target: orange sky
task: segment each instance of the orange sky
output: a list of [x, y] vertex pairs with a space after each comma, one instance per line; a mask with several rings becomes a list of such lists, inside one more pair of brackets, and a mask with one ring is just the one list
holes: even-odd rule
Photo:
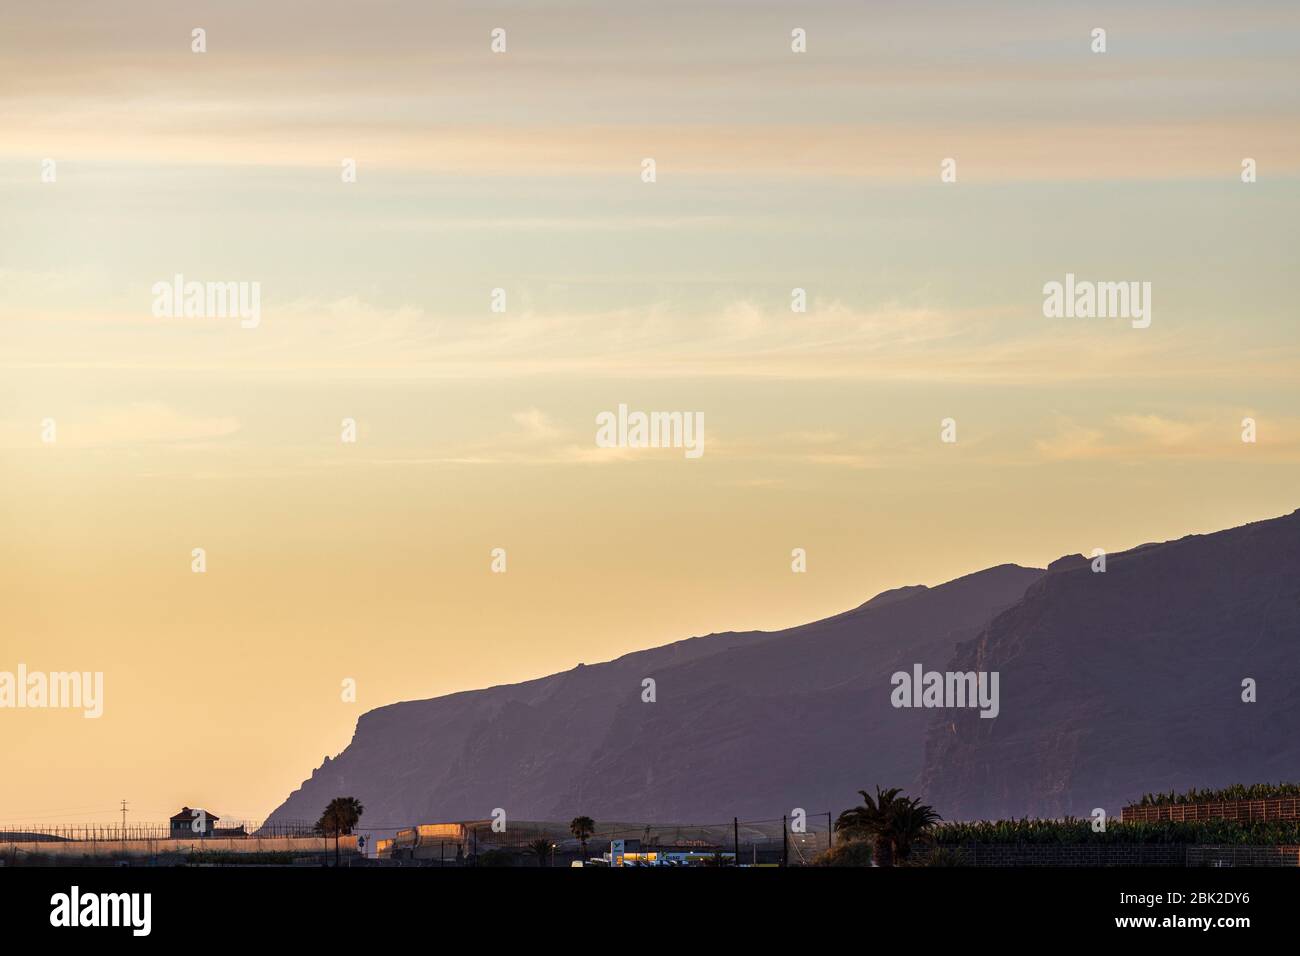
[[[742, 20], [728, 4], [604, 13], [604, 5], [379, 5], [360, 18], [353, 3], [218, 3], [8, 11], [0, 38], [0, 479], [0, 669], [104, 671], [105, 714], [0, 709], [0, 824], [112, 821], [123, 797], [139, 819], [161, 820], [183, 804], [259, 819], [349, 737], [359, 712], [386, 703], [527, 678], [713, 630], [784, 627], [842, 611], [891, 586], [938, 582], [1006, 560], [1041, 566], [1067, 552], [1128, 547], [1294, 511], [1300, 459], [1294, 281], [1298, 162], [1292, 10], [1101, 6], [1080, 15], [884, 5], [868, 19], [857, 4], [759, 5]], [[1097, 279], [1152, 282], [1152, 327], [1105, 319], [1044, 319], [1041, 288], [1070, 272]], [[619, 407], [704, 413], [707, 451], [598, 449], [594, 416]], [[179, 273], [201, 281], [259, 282], [263, 322], [154, 316], [149, 288]], [[1095, 19], [1110, 31], [1106, 55], [1087, 49]], [[508, 27], [509, 52], [491, 54], [488, 31]], [[208, 29], [208, 53], [189, 52], [191, 27]], [[789, 52], [794, 26], [808, 29], [808, 53]], [[790, 573], [794, 547], [808, 550], [808, 573]], [[1257, 160], [1258, 182], [1240, 182], [1242, 158]], [[358, 442], [340, 442], [342, 419], [357, 420]], [[959, 441], [940, 442], [940, 421], [953, 417]], [[956, 184], [938, 178], [947, 156], [958, 159]], [[1258, 421], [1258, 442], [1240, 441], [1244, 417]], [[207, 573], [190, 571], [195, 547], [207, 550]], [[508, 551], [506, 574], [489, 569], [496, 547]], [[643, 158], [657, 159], [657, 182], [641, 181]], [[357, 183], [340, 180], [343, 159], [357, 160]], [[793, 289], [807, 291], [807, 312], [791, 312]]]

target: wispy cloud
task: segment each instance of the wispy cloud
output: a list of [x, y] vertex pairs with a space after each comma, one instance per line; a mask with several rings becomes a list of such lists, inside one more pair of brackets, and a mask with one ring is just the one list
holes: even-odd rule
[[[354, 296], [331, 301], [264, 302], [261, 326], [242, 330], [235, 319], [153, 319], [144, 296], [136, 313], [34, 314], [0, 301], [0, 367], [12, 369], [109, 369], [206, 371], [232, 377], [275, 371], [290, 376], [408, 379], [577, 375], [586, 377], [811, 379], [862, 378], [878, 382], [961, 382], [1018, 385], [1115, 380], [1201, 379], [1291, 382], [1300, 359], [1295, 346], [1252, 347], [1221, 326], [1189, 326], [1173, 339], [1156, 334], [1095, 326], [1063, 326], [1005, 308], [957, 309], [889, 304], [866, 310], [831, 301], [804, 314], [764, 308], [744, 299], [711, 311], [683, 310], [667, 302], [643, 308], [557, 313], [521, 308], [505, 314], [435, 315], [413, 305], [385, 309]], [[519, 421], [536, 432], [542, 421]]]
[[[150, 445], [157, 446], [197, 446], [233, 435], [241, 429], [240, 420], [231, 416], [212, 417], [188, 414], [160, 402], [142, 402], [110, 407], [83, 414], [53, 418], [55, 445], [59, 448], [94, 448]], [[0, 424], [0, 446], [10, 448], [29, 448], [40, 444], [44, 419], [35, 421], [11, 420]]]
[[[1240, 461], [1253, 460], [1300, 462], [1300, 420], [1292, 417], [1260, 416], [1249, 410], [1216, 409], [1193, 418], [1175, 418], [1153, 413], [1115, 415], [1097, 422], [1084, 423], [1069, 419], [1059, 419], [1055, 433], [1036, 441], [1034, 446], [1042, 460], [1075, 462], [1102, 461], [1129, 462], [1169, 459]], [[1248, 417], [1256, 420], [1256, 442], [1242, 442], [1243, 420]]]

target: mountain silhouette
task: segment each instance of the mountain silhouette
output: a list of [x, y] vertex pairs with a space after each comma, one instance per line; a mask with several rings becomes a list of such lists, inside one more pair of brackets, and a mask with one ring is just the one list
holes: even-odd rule
[[[382, 707], [361, 716], [349, 747], [325, 763], [271, 815], [271, 820], [314, 820], [332, 797], [359, 796], [375, 824], [483, 819], [500, 807], [513, 819], [566, 820], [581, 812], [605, 820], [705, 823], [841, 810], [878, 783], [918, 793], [947, 819], [1087, 815], [1100, 806], [1112, 816], [1143, 793], [1295, 778], [1300, 748], [1300, 511], [1288, 516], [1108, 555], [1102, 574], [1082, 555], [1065, 556], [1043, 571], [1004, 564], [937, 586], [896, 588], [835, 617], [778, 632], [725, 633], [694, 638], [535, 680]], [[924, 670], [998, 673], [998, 717], [981, 718], [976, 708], [894, 708], [891, 674]], [[1247, 678], [1257, 683], [1257, 702], [1241, 699]], [[655, 680], [655, 702], [642, 701], [644, 679]]]
[[[1043, 572], [1005, 564], [934, 587], [915, 586], [887, 592], [855, 609], [812, 624], [775, 632], [724, 633], [690, 639], [527, 682], [384, 706], [361, 716], [349, 747], [317, 769], [269, 818], [269, 822], [316, 819], [330, 799], [341, 794], [357, 796], [376, 825], [484, 818], [503, 807], [509, 819], [567, 820], [579, 813], [605, 819], [710, 823], [781, 816], [799, 807], [811, 813], [844, 809], [861, 787], [877, 782], [914, 787], [920, 779], [926, 729], [933, 712], [895, 710], [889, 705], [890, 673], [918, 662], [940, 668], [961, 642], [973, 639], [997, 611], [1012, 605]], [[655, 680], [655, 702], [642, 701], [644, 679]]]
[[[1296, 778], [1300, 756], [1300, 513], [1109, 555], [1104, 573], [1095, 573], [1082, 555], [1059, 560], [978, 638], [961, 646], [951, 666], [956, 670], [997, 670], [1000, 675], [1000, 716], [986, 721], [969, 712], [949, 711], [931, 727], [923, 776], [923, 795], [951, 820], [1015, 816], [1085, 816], [1100, 806], [1111, 815], [1144, 793]], [[1242, 701], [1246, 678], [1257, 682], [1257, 702]]]

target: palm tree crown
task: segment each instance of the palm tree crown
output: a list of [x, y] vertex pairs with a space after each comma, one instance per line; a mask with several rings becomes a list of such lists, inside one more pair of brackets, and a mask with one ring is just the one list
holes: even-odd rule
[[570, 832], [581, 842], [584, 859], [587, 854], [587, 841], [593, 833], [595, 828], [595, 823], [589, 816], [581, 815], [572, 819], [570, 826]]
[[326, 836], [332, 835], [335, 839], [336, 865], [339, 857], [339, 836], [350, 834], [364, 812], [364, 807], [356, 797], [335, 797], [327, 806], [316, 826], [317, 831]]
[[545, 866], [546, 855], [551, 852], [552, 846], [551, 840], [540, 838], [532, 841], [528, 844], [529, 850], [538, 857], [538, 866]]
[[836, 821], [835, 829], [850, 839], [871, 839], [873, 846], [873, 858], [877, 866], [885, 867], [892, 866], [895, 860], [905, 860], [909, 856], [912, 844], [923, 836], [942, 817], [931, 807], [921, 803], [919, 799], [902, 796], [899, 787], [883, 791], [878, 785], [875, 800], [865, 791], [859, 791], [864, 802], [859, 806], [843, 812]]

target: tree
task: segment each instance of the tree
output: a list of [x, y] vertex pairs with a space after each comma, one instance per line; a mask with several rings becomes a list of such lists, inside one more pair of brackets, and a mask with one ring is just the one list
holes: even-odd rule
[[546, 857], [551, 851], [552, 845], [549, 840], [540, 838], [530, 842], [528, 845], [529, 850], [537, 856], [539, 862], [539, 866], [546, 866], [545, 861]]
[[900, 788], [883, 790], [878, 786], [875, 800], [865, 791], [859, 791], [864, 801], [859, 806], [843, 812], [836, 821], [835, 829], [850, 839], [869, 839], [872, 844], [872, 857], [878, 867], [894, 866], [895, 859], [906, 860], [913, 844], [942, 818], [930, 806], [922, 804], [918, 798], [900, 797]]
[[859, 791], [864, 801], [859, 806], [843, 812], [836, 821], [835, 830], [850, 839], [863, 839], [871, 841], [873, 850], [872, 856], [877, 866], [893, 866], [892, 840], [889, 830], [895, 802], [901, 790], [896, 788], [884, 792], [878, 787], [875, 801], [866, 791]]
[[354, 797], [336, 797], [329, 803], [317, 824], [315, 830], [325, 836], [334, 835], [336, 858], [335, 865], [339, 866], [339, 835], [350, 835], [364, 811], [363, 805]]
[[925, 837], [927, 833], [941, 818], [933, 808], [920, 802], [919, 798], [903, 798], [896, 804], [892, 832], [894, 854], [897, 860], [904, 861], [909, 858], [913, 843]]
[[588, 816], [577, 816], [571, 821], [570, 828], [571, 833], [580, 841], [582, 848], [582, 854], [585, 862], [587, 855], [587, 842], [595, 830], [595, 822]]

